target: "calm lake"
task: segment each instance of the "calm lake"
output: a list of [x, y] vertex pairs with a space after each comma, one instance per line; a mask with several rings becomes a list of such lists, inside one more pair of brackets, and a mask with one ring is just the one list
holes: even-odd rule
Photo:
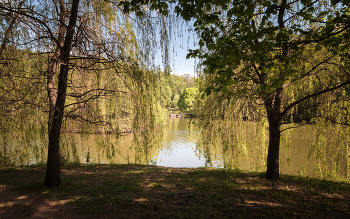
[[[62, 143], [62, 153], [65, 160], [70, 162], [91, 163], [119, 163], [124, 164], [128, 163], [147, 164], [169, 167], [203, 167], [226, 168], [237, 168], [245, 170], [258, 171], [266, 171], [266, 146], [250, 144], [249, 142], [238, 142], [236, 147], [228, 148], [224, 146], [220, 140], [205, 146], [199, 143], [201, 137], [199, 131], [196, 131], [189, 118], [169, 118], [166, 126], [157, 132], [157, 136], [153, 139], [144, 140], [138, 143], [133, 140], [133, 135], [131, 134], [122, 137], [118, 140], [115, 136], [111, 135], [105, 138], [101, 135], [90, 134], [84, 135], [63, 136]], [[335, 164], [335, 158], [330, 156], [324, 156], [321, 160], [316, 158], [313, 153], [310, 153], [314, 137], [313, 125], [304, 125], [304, 126], [294, 129], [289, 147], [281, 146], [280, 165], [280, 172], [285, 174], [315, 176], [329, 178], [338, 178], [349, 179], [348, 168], [349, 151], [344, 152], [344, 157], [339, 157], [337, 162], [338, 168], [333, 168]], [[25, 159], [21, 158], [24, 164], [34, 164], [38, 162], [45, 162], [46, 156], [39, 156], [29, 152], [29, 157]], [[320, 163], [324, 168], [328, 169], [327, 176], [320, 174]], [[45, 153], [46, 149], [41, 149]]]
[[[105, 163], [130, 163], [149, 164], [168, 167], [205, 167], [224, 168], [228, 167], [254, 171], [265, 171], [266, 151], [256, 150], [257, 146], [245, 143], [243, 152], [239, 153], [230, 153], [224, 152], [220, 139], [207, 147], [199, 144], [200, 135], [199, 131], [195, 129], [189, 118], [169, 118], [167, 125], [159, 133], [158, 139], [149, 143], [147, 150], [142, 146], [138, 146], [132, 141], [133, 137], [132, 135], [122, 137], [118, 146], [113, 144], [114, 139], [103, 139], [113, 146], [111, 147], [103, 147], [101, 136], [97, 135], [89, 135], [89, 140], [82, 144], [86, 147], [78, 147], [80, 162], [84, 163], [88, 162]], [[294, 130], [288, 150], [282, 143], [280, 157], [280, 172], [285, 174], [314, 176], [319, 175], [317, 165], [320, 161], [316, 159], [310, 151], [314, 138], [314, 131], [312, 125], [305, 125]], [[341, 158], [341, 169], [331, 174], [343, 177], [346, 175], [345, 170], [348, 166], [345, 158]], [[334, 164], [332, 159], [327, 157], [322, 160], [330, 169]], [[89, 159], [87, 159], [87, 155], [86, 146], [88, 143]]]

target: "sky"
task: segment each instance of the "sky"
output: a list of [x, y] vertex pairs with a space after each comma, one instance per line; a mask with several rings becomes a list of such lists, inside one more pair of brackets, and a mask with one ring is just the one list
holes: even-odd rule
[[[194, 45], [194, 38], [193, 33], [189, 33], [188, 31], [186, 31], [182, 32], [183, 36], [182, 37], [178, 37], [175, 39], [173, 39], [173, 42], [170, 48], [172, 52], [171, 57], [170, 65], [172, 72], [170, 73], [182, 76], [180, 75], [188, 74], [194, 77], [195, 77], [195, 71], [194, 73], [195, 65], [195, 59], [193, 58], [186, 59], [186, 55], [188, 54], [188, 49], [197, 49], [198, 47]], [[158, 54], [156, 64], [163, 68], [162, 59], [161, 55]]]
[[[190, 74], [191, 76], [195, 76], [194, 74], [195, 64], [195, 60], [194, 58], [186, 59], [186, 55], [188, 54], [188, 49], [195, 49], [194, 45], [193, 47], [193, 42], [187, 44], [187, 42], [182, 45], [182, 47], [180, 42], [176, 42], [176, 53], [173, 58], [174, 62], [170, 64], [174, 74], [179, 75]], [[187, 41], [187, 38], [183, 40]]]

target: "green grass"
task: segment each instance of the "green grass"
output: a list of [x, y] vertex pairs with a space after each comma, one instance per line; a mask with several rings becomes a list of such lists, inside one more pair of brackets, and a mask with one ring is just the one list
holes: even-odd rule
[[343, 182], [335, 182], [310, 178], [284, 175], [279, 180], [269, 181], [264, 178], [264, 174], [220, 169], [208, 169], [202, 168], [188, 169], [133, 165], [70, 165], [62, 167], [62, 185], [56, 188], [46, 188], [42, 186], [45, 170], [44, 166], [18, 168], [14, 169], [0, 169], [0, 218], [164, 218], [338, 218], [350, 218], [350, 184]]

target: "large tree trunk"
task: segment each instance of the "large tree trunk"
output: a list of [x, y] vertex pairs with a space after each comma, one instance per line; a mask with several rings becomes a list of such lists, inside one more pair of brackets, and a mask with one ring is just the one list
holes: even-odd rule
[[278, 89], [273, 99], [265, 101], [265, 105], [268, 117], [269, 129], [269, 143], [267, 161], [267, 165], [266, 178], [268, 179], [279, 178], [279, 158], [280, 144], [280, 140], [281, 132], [280, 134], [281, 120], [281, 104], [283, 88], [280, 89]]
[[269, 179], [278, 178], [279, 176], [279, 161], [280, 141], [280, 134], [281, 136], [280, 129], [280, 124], [272, 119], [269, 118], [269, 143], [267, 161], [267, 165], [266, 178]]
[[73, 38], [75, 31], [79, 2], [79, 0], [73, 0], [71, 13], [66, 35], [63, 47], [60, 47], [60, 51], [62, 64], [61, 63], [58, 85], [57, 99], [56, 101], [54, 115], [51, 126], [51, 129], [49, 133], [49, 144], [48, 151], [47, 168], [44, 182], [44, 186], [51, 187], [59, 186], [61, 184], [60, 163], [60, 136], [63, 118], [64, 113], [64, 109], [66, 97], [67, 84], [67, 80], [69, 68], [69, 55], [71, 50], [71, 46]]
[[[281, 110], [282, 95], [284, 87], [284, 84], [282, 87], [276, 90], [276, 93], [273, 98], [265, 100], [265, 105], [268, 117], [269, 129], [269, 144], [267, 160], [267, 165], [266, 178], [269, 179], [279, 178], [279, 161], [280, 143], [280, 139], [281, 133], [280, 131], [282, 119]], [[281, 0], [278, 16], [278, 22], [281, 29], [285, 29], [284, 15], [286, 7], [287, 0]], [[283, 46], [282, 51], [282, 55], [284, 58], [289, 57], [289, 44], [286, 42]], [[280, 72], [279, 78], [285, 82], [285, 77], [283, 72]]]

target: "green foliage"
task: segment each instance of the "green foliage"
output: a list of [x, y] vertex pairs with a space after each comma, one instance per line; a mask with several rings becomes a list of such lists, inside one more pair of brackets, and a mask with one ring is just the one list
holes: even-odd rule
[[121, 1], [119, 2], [119, 6], [123, 7], [123, 11], [127, 14], [131, 12], [135, 12], [138, 16], [144, 16], [145, 14], [145, 10], [143, 6], [147, 5], [148, 7], [149, 5], [149, 10], [153, 10], [158, 12], [160, 14], [165, 15], [169, 14], [167, 1], [151, 0], [132, 0], [130, 1]]
[[183, 93], [184, 89], [192, 87], [194, 87], [194, 79], [192, 76], [188, 75], [181, 76], [170, 74], [169, 75], [157, 69], [156, 74], [158, 76], [157, 85], [159, 88], [160, 97], [159, 102], [162, 107], [166, 107], [177, 108], [177, 103], [181, 94]]
[[[152, 55], [151, 49], [147, 47], [147, 52], [142, 51], [146, 45], [154, 47], [153, 32], [147, 30], [140, 44], [134, 32], [137, 27], [144, 29], [156, 27], [151, 21], [147, 19], [147, 24], [143, 23], [147, 18], [138, 20], [143, 25], [134, 25], [136, 21], [125, 15], [114, 2], [80, 1], [79, 8], [79, 16], [83, 18], [78, 21], [78, 26], [75, 38], [80, 40], [74, 43], [69, 61], [70, 67], [68, 74], [67, 93], [63, 95], [66, 101], [61, 139], [61, 151], [64, 162], [81, 162], [77, 159], [78, 149], [87, 141], [89, 133], [112, 134], [120, 135], [126, 131], [144, 132], [140, 136], [148, 137], [146, 129], [151, 129], [163, 123], [165, 119], [165, 115], [159, 101], [162, 97], [169, 106], [172, 95], [170, 86], [162, 87], [158, 85], [157, 75], [151, 70], [146, 67]], [[2, 137], [0, 144], [0, 160], [3, 165], [25, 165], [34, 162], [45, 162], [48, 139], [48, 125], [50, 106], [48, 90], [49, 72], [50, 63], [54, 63], [52, 73], [53, 96], [57, 96], [58, 74], [62, 65], [60, 57], [55, 62], [54, 55], [59, 53], [62, 39], [60, 27], [64, 29], [70, 16], [71, 2], [61, 5], [56, 1], [51, 2], [25, 2], [25, 10], [18, 13], [19, 18], [10, 34], [11, 38], [0, 58], [1, 75], [0, 80], [0, 129]], [[0, 32], [5, 33], [8, 25], [7, 20], [20, 9], [1, 3], [1, 15], [2, 22]], [[114, 147], [118, 142], [103, 142], [105, 147], [101, 147], [110, 159], [116, 154]], [[84, 153], [89, 154], [88, 148], [83, 148]], [[81, 134], [81, 141], [78, 145], [79, 138], [77, 132]], [[162, 41], [163, 45], [167, 45], [166, 40]], [[166, 30], [162, 36], [166, 39]]]
[[172, 94], [171, 89], [169, 85], [166, 85], [161, 87], [161, 93], [162, 99], [160, 100], [164, 103], [161, 105], [165, 105], [166, 107], [170, 107], [171, 105], [171, 100]]
[[[221, 91], [225, 92], [232, 86], [240, 82], [245, 82], [238, 87], [237, 92], [248, 93], [262, 97], [267, 97], [273, 95], [275, 91], [283, 86], [287, 86], [305, 76], [299, 69], [308, 65], [310, 63], [305, 61], [301, 54], [305, 54], [305, 45], [309, 44], [316, 47], [314, 52], [326, 47], [330, 52], [328, 58], [339, 55], [343, 58], [347, 57], [348, 42], [344, 40], [350, 36], [347, 28], [341, 23], [348, 19], [349, 9], [345, 9], [340, 5], [334, 5], [334, 12], [324, 8], [333, 5], [329, 2], [314, 2], [309, 5], [304, 2], [286, 3], [283, 13], [291, 12], [290, 18], [284, 17], [283, 23], [279, 23], [276, 15], [282, 15], [281, 7], [276, 1], [214, 1], [180, 1], [175, 11], [187, 20], [195, 19], [194, 27], [200, 35], [199, 44], [202, 48], [190, 52], [188, 56], [202, 58], [206, 74], [212, 74], [216, 76], [212, 80], [211, 86], [207, 86], [206, 93], [209, 94], [213, 91]], [[285, 55], [288, 49], [288, 57]], [[348, 61], [343, 64], [346, 66]], [[299, 10], [300, 13], [294, 12]]]
[[[288, 123], [305, 120], [310, 121], [312, 117], [323, 117], [338, 124], [349, 124], [348, 116], [349, 110], [342, 110], [341, 102], [350, 103], [349, 97], [345, 91], [349, 88], [350, 78], [347, 70], [350, 62], [348, 49], [350, 45], [348, 40], [350, 36], [349, 25], [349, 18], [350, 10], [348, 1], [257, 1], [185, 1], [179, 0], [175, 11], [185, 19], [194, 21], [195, 30], [199, 35], [199, 49], [191, 51], [188, 56], [202, 59], [204, 88], [208, 98], [204, 100], [204, 106], [211, 108], [208, 114], [213, 114], [217, 118], [222, 118], [224, 124], [232, 119], [239, 117], [243, 119], [257, 119], [261, 121], [268, 117], [270, 136], [276, 136], [270, 139], [271, 157], [269, 166], [276, 168], [272, 172], [278, 178], [278, 162], [280, 138], [280, 133], [289, 129]], [[234, 112], [239, 114], [235, 116], [227, 116], [225, 109], [235, 103], [240, 103], [241, 107]], [[328, 113], [325, 109], [335, 112], [342, 112], [340, 116]], [[209, 125], [211, 120], [204, 117]], [[208, 129], [212, 127], [203, 125]]]
[[177, 105], [180, 111], [193, 111], [194, 109], [194, 103], [196, 99], [196, 98], [198, 98], [199, 91], [198, 93], [198, 88], [193, 87], [191, 88], [186, 88], [180, 96], [178, 101]]
[[179, 95], [177, 94], [175, 95], [173, 95], [171, 102], [171, 107], [173, 108], [177, 107], [177, 104], [179, 99]]

